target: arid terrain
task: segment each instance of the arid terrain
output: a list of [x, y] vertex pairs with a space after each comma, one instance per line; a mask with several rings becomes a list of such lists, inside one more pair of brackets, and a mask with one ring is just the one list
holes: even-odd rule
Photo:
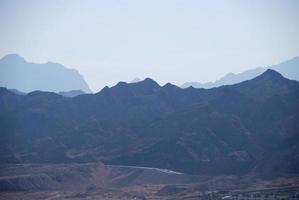
[[17, 200], [22, 199], [205, 199], [209, 198], [214, 199], [220, 199], [224, 196], [233, 192], [271, 188], [295, 187], [299, 187], [299, 177], [294, 176], [272, 179], [263, 179], [257, 178], [253, 175], [240, 177], [234, 176], [204, 176], [180, 174], [163, 170], [131, 167], [119, 166], [107, 166], [101, 163], [87, 163], [83, 164], [36, 164], [2, 165], [0, 172], [0, 199], [13, 199]]
[[299, 4], [299, 0], [206, 1], [202, 0], [175, 1], [171, 0], [160, 1], [60, 0], [0, 0], [0, 200], [213, 200], [299, 200]]

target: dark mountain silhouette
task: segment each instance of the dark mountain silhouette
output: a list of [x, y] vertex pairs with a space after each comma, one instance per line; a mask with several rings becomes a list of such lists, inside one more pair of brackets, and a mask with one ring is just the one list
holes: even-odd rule
[[296, 57], [292, 59], [279, 64], [268, 67], [260, 67], [253, 69], [247, 70], [239, 74], [229, 73], [223, 77], [218, 80], [214, 82], [201, 83], [199, 82], [188, 82], [184, 83], [181, 87], [183, 88], [187, 88], [191, 86], [197, 88], [209, 88], [218, 87], [222, 85], [229, 85], [239, 83], [243, 81], [251, 79], [261, 74], [267, 70], [268, 69], [272, 69], [279, 72], [280, 73], [285, 77], [292, 80], [299, 80], [299, 57]]
[[55, 93], [38, 91], [30, 93], [24, 96], [15, 94], [4, 88], [0, 88], [0, 127], [1, 131], [0, 140], [0, 163], [57, 163], [101, 161], [105, 163], [163, 168], [185, 173], [205, 175], [234, 175], [257, 174], [265, 177], [299, 173], [299, 114], [298, 110], [299, 98], [299, 83], [285, 78], [273, 70], [268, 70], [261, 75], [253, 79], [238, 84], [210, 89], [200, 89], [192, 88], [182, 89], [169, 83], [161, 87], [156, 82], [149, 78], [137, 83], [129, 83], [121, 82], [110, 88], [106, 87], [96, 94], [86, 94], [71, 98], [66, 98]]
[[31, 92], [36, 90], [57, 92], [75, 90], [81, 90], [85, 92], [89, 93], [91, 92], [83, 77], [76, 70], [67, 68], [62, 65], [55, 63], [50, 62], [43, 64], [39, 64], [27, 62], [26, 60], [18, 55], [14, 54], [9, 55], [5, 56], [0, 60], [0, 86], [4, 87], [18, 90], [26, 93]]

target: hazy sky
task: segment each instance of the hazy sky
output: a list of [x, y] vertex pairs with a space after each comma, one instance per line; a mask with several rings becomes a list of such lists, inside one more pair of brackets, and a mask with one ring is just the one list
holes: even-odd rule
[[299, 0], [292, 0], [270, 1], [256, 0], [199, 1], [151, 0], [122, 1], [54, 0], [42, 1], [24, 0], [0, 0], [0, 57], [10, 53], [18, 53], [27, 60], [40, 63], [50, 61], [57, 62], [71, 68], [76, 68], [83, 75], [90, 86], [95, 92], [106, 85], [110, 86], [121, 80], [129, 81], [137, 77], [141, 78], [150, 77], [162, 84], [169, 82], [180, 84], [186, 81], [198, 81], [203, 82], [216, 80], [228, 72], [240, 72], [255, 67], [275, 64], [299, 55]]

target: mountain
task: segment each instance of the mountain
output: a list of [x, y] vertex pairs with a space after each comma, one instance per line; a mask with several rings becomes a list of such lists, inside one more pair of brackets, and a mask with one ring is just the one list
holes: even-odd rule
[[139, 82], [142, 80], [137, 77], [133, 79], [130, 83], [134, 83]]
[[[66, 91], [58, 92], [59, 95], [66, 97], [70, 97], [70, 98], [78, 96], [83, 94], [87, 94], [81, 90], [72, 90], [70, 91]], [[20, 91], [15, 89], [9, 89], [10, 92], [20, 95], [26, 95], [26, 93]]]
[[70, 98], [75, 97], [83, 94], [87, 94], [81, 90], [72, 90], [70, 91], [59, 92], [58, 94], [63, 96], [66, 97], [72, 97]]
[[11, 91], [13, 93], [20, 95], [26, 95], [26, 93], [20, 91], [15, 89], [9, 89], [9, 91]]
[[96, 162], [100, 161], [106, 164], [140, 166], [161, 168], [189, 174], [208, 175], [241, 175], [256, 174], [262, 177], [274, 177], [293, 174], [299, 174], [299, 114], [298, 110], [299, 98], [299, 83], [285, 78], [275, 70], [268, 70], [262, 74], [250, 80], [232, 85], [209, 89], [200, 89], [192, 88], [182, 89], [169, 83], [161, 86], [149, 78], [136, 83], [130, 83], [120, 82], [111, 88], [106, 87], [96, 94], [83, 94], [70, 99], [54, 93], [37, 91], [24, 95], [17, 95], [4, 88], [0, 88], [0, 160], [1, 164], [14, 163], [77, 163]]
[[187, 88], [191, 86], [195, 88], [209, 88], [218, 87], [222, 85], [229, 85], [238, 83], [247, 80], [251, 79], [261, 74], [267, 70], [268, 69], [272, 69], [279, 72], [280, 73], [287, 78], [291, 79], [292, 80], [299, 80], [299, 57], [296, 57], [292, 59], [279, 64], [268, 67], [260, 67], [253, 69], [244, 71], [244, 72], [238, 74], [230, 73], [229, 73], [223, 77], [218, 80], [214, 82], [201, 83], [199, 82], [188, 82], [184, 83], [181, 87], [183, 88]]
[[91, 92], [83, 77], [76, 70], [67, 68], [62, 65], [55, 63], [50, 62], [43, 64], [39, 64], [28, 62], [23, 58], [18, 55], [14, 54], [9, 55], [5, 56], [0, 60], [0, 86], [18, 90], [26, 93], [31, 92], [36, 90], [56, 92], [74, 90], [81, 90], [89, 93]]

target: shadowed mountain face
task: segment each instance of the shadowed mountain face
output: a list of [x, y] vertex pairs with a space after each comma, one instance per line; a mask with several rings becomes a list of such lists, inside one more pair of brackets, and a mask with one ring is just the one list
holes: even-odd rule
[[0, 127], [1, 131], [0, 140], [0, 162], [5, 163], [57, 163], [101, 161], [110, 164], [132, 165], [165, 168], [180, 172], [205, 175], [222, 175], [229, 174], [242, 175], [250, 173], [256, 173], [263, 176], [276, 176], [284, 174], [299, 174], [299, 109], [299, 83], [285, 78], [275, 71], [269, 70], [252, 80], [229, 86], [224, 86], [207, 90], [190, 88], [183, 89], [169, 83], [162, 87], [149, 78], [137, 83], [127, 83], [121, 82], [110, 88], [106, 87], [98, 93], [82, 95], [69, 99], [51, 92], [33, 92], [26, 95], [17, 95], [4, 88], [0, 88]]
[[50, 62], [43, 64], [37, 64], [28, 62], [21, 57], [15, 54], [11, 54], [4, 57], [0, 60], [0, 86], [19, 90], [26, 93], [37, 90], [56, 92], [64, 91], [77, 90], [81, 90], [85, 92], [89, 93], [91, 92], [83, 77], [77, 71], [73, 69], [69, 69], [59, 64]]
[[238, 74], [230, 73], [229, 73], [220, 79], [214, 82], [203, 83], [197, 82], [188, 82], [184, 83], [181, 87], [183, 88], [187, 88], [191, 86], [195, 88], [210, 88], [217, 87], [223, 85], [229, 85], [239, 83], [253, 78], [261, 74], [267, 70], [268, 69], [272, 69], [277, 71], [283, 75], [285, 77], [292, 80], [299, 80], [299, 57], [296, 57], [292, 59], [273, 66], [262, 68], [264, 67], [260, 67], [253, 69], [244, 71], [244, 72]]

